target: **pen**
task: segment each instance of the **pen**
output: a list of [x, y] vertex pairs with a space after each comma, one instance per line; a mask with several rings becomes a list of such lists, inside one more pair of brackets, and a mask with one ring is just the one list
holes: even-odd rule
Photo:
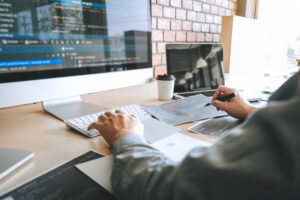
[[[236, 96], [236, 94], [235, 93], [231, 93], [226, 95], [220, 96], [216, 99], [223, 102], [226, 101], [227, 101]], [[211, 105], [211, 103], [208, 103], [203, 106], [205, 107]]]

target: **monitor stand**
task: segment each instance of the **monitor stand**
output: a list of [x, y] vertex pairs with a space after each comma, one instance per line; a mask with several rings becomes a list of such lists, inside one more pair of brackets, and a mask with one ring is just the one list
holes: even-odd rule
[[93, 113], [100, 112], [104, 110], [107, 110], [107, 108], [92, 104], [84, 102], [82, 100], [79, 96], [75, 96], [73, 97], [60, 99], [45, 101], [43, 101], [43, 109], [50, 114], [58, 118], [63, 121], [66, 120]]

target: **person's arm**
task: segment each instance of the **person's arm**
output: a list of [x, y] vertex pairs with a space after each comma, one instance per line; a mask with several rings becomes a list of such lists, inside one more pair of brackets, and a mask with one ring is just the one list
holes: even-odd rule
[[[223, 86], [219, 86], [212, 98], [212, 105], [213, 105], [219, 110], [226, 111], [229, 115], [239, 119], [244, 119], [250, 114], [257, 110], [256, 109], [256, 108], [249, 103], [244, 97], [239, 94], [237, 90], [227, 87]], [[235, 93], [235, 97], [223, 102], [218, 100], [219, 97], [225, 95], [232, 94], [230, 93]]]
[[[230, 115], [236, 118], [240, 119], [244, 119], [250, 115], [248, 114], [250, 114], [257, 110], [254, 106], [250, 104], [247, 100], [238, 93], [238, 91], [232, 88], [227, 87], [223, 86], [219, 86], [212, 99], [212, 103], [217, 109], [222, 110], [226, 112]], [[297, 90], [299, 86], [300, 75], [300, 71], [294, 75], [288, 80], [277, 90], [274, 93], [270, 98], [269, 100], [270, 102], [277, 101], [283, 101], [291, 98], [297, 94]], [[218, 97], [224, 95], [230, 94], [231, 93], [235, 93], [236, 97], [224, 102], [220, 101], [218, 101]]]
[[[265, 108], [252, 115], [243, 126], [233, 130], [230, 135], [226, 137], [208, 149], [197, 148], [191, 151], [180, 165], [173, 164], [162, 154], [147, 144], [143, 138], [134, 134], [136, 129], [131, 129], [132, 121], [137, 120], [129, 116], [109, 118], [108, 120], [98, 122], [90, 127], [100, 130], [104, 138], [113, 146], [114, 164], [111, 180], [113, 189], [119, 199], [142, 200], [164, 200], [168, 199], [179, 200], [186, 199], [209, 200], [262, 199], [288, 199], [290, 195], [295, 195], [299, 186], [293, 179], [295, 171], [290, 171], [297, 165], [295, 160], [297, 153], [292, 156], [292, 149], [297, 149], [297, 140], [290, 140], [293, 136], [298, 135], [299, 127], [295, 120], [300, 118], [300, 113], [294, 109], [300, 105], [299, 100], [284, 106]], [[110, 131], [121, 124], [125, 126], [127, 131]], [[288, 136], [281, 131], [289, 128]], [[116, 133], [122, 133], [116, 140], [110, 138], [115, 138]]]
[[140, 136], [133, 134], [129, 134], [116, 141], [113, 145], [114, 165], [111, 178], [112, 188], [119, 199], [142, 200], [161, 200], [174, 199], [173, 195], [173, 191], [177, 184], [175, 180], [177, 168], [177, 165], [172, 162], [168, 159], [160, 152], [152, 147]]
[[297, 93], [298, 87], [300, 87], [299, 83], [300, 77], [300, 72], [297, 73], [292, 76], [292, 77], [279, 87], [279, 89], [274, 92], [269, 99], [270, 102], [275, 101], [283, 101], [292, 98]]
[[[141, 200], [151, 199], [150, 197], [156, 196], [158, 198], [151, 198], [156, 200], [165, 199], [171, 199], [172, 191], [174, 182], [172, 177], [175, 175], [176, 165], [170, 161], [162, 154], [157, 150], [151, 147], [143, 138], [143, 125], [135, 116], [126, 114], [118, 110], [114, 112], [107, 112], [100, 116], [97, 122], [92, 123], [89, 127], [89, 129], [97, 129], [108, 143], [113, 147], [114, 165], [111, 180], [112, 186], [115, 193], [120, 199]], [[153, 190], [157, 191], [154, 196]]]

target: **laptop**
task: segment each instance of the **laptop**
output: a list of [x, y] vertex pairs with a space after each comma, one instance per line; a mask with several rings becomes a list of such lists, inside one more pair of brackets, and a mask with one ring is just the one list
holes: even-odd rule
[[17, 149], [11, 148], [7, 148], [1, 147], [0, 150], [0, 180], [6, 176], [20, 166], [29, 160], [33, 158], [34, 154], [34, 152], [26, 150]]
[[223, 68], [224, 62], [223, 49], [223, 45], [220, 43], [174, 43], [166, 45], [166, 55], [167, 73], [175, 76], [176, 80], [175, 79], [174, 98], [179, 99], [194, 95], [201, 94], [211, 97], [215, 92], [218, 86], [225, 83], [224, 73]]

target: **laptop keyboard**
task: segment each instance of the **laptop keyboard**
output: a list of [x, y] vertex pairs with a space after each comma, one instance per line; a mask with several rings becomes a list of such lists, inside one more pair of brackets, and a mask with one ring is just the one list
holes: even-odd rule
[[183, 98], [197, 95], [201, 94], [206, 96], [211, 97], [214, 95], [215, 91], [216, 90], [209, 90], [207, 91], [197, 91], [189, 92], [175, 93], [174, 95], [174, 99], [183, 99]]

